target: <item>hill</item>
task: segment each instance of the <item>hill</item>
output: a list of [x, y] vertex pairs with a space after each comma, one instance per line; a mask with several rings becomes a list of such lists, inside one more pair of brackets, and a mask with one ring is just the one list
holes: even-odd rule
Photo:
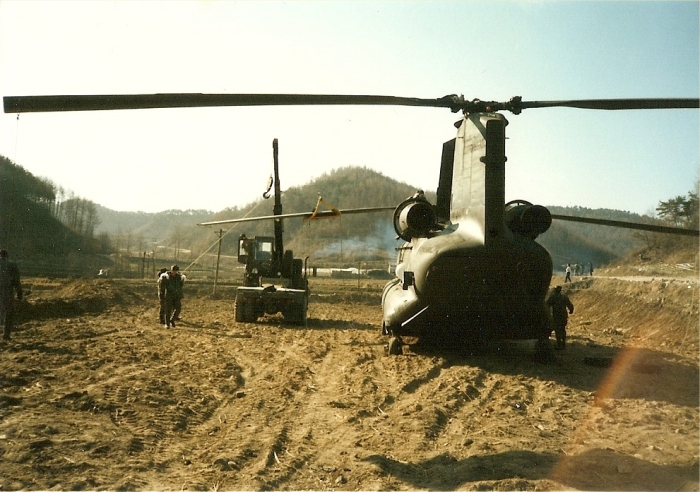
[[[237, 238], [242, 232], [250, 236], [274, 234], [272, 223], [251, 223], [217, 227], [200, 227], [195, 224], [202, 222], [240, 218], [250, 216], [272, 215], [274, 202], [262, 198], [241, 207], [231, 207], [216, 213], [200, 210], [171, 210], [158, 213], [130, 212], [119, 212], [98, 206], [99, 224], [97, 231], [101, 234], [109, 234], [115, 247], [121, 249], [128, 248], [130, 254], [146, 253], [155, 257], [184, 262], [193, 261], [217, 245], [220, 229], [224, 229], [221, 251], [223, 255], [235, 255], [237, 251]], [[341, 257], [349, 262], [359, 255], [365, 260], [393, 258], [396, 244], [391, 211], [365, 216], [344, 216], [337, 220], [305, 222], [300, 219], [287, 219], [284, 224], [286, 249], [292, 249], [298, 255], [325, 259]], [[416, 192], [415, 187], [399, 182], [367, 168], [347, 167], [327, 173], [304, 185], [283, 189], [283, 213], [293, 213], [313, 210], [320, 194], [328, 204], [338, 208], [355, 208], [371, 206], [394, 206]], [[434, 202], [435, 194], [428, 192], [427, 196]]]
[[[643, 241], [638, 232], [625, 229], [588, 224], [559, 221], [554, 220], [551, 229], [538, 238], [538, 242], [548, 250], [553, 259], [555, 271], [562, 270], [567, 263], [600, 266], [624, 258], [632, 252], [637, 250], [643, 246]], [[554, 214], [633, 222], [648, 222], [649, 218], [626, 212], [608, 209], [591, 209], [580, 207], [566, 207], [548, 206], [550, 212]]]
[[[284, 222], [285, 247], [294, 251], [297, 255], [329, 260], [342, 258], [348, 261], [353, 261], [358, 258], [366, 260], [393, 258], [397, 244], [392, 223], [392, 211], [387, 211], [366, 215], [343, 216], [339, 219], [323, 220], [310, 222], [299, 219], [289, 219]], [[322, 196], [324, 201], [339, 209], [369, 207], [395, 206], [408, 197], [414, 194], [418, 188], [395, 180], [370, 169], [358, 167], [344, 167], [323, 175], [305, 185], [284, 190], [282, 199], [283, 213], [291, 213], [312, 211], [316, 205], [318, 197]], [[222, 251], [234, 255], [237, 249], [236, 239], [241, 232], [247, 235], [273, 235], [272, 223], [249, 223], [228, 227], [228, 239], [222, 243]], [[273, 199], [257, 201], [240, 209], [228, 209], [214, 215], [213, 221], [249, 216], [271, 215], [273, 211]], [[428, 192], [427, 197], [434, 203], [436, 194]], [[207, 244], [206, 240], [198, 246], [203, 249]]]
[[98, 254], [104, 252], [102, 244], [91, 235], [95, 217], [90, 203], [73, 197], [66, 199], [61, 198], [54, 184], [36, 177], [6, 157], [0, 156], [0, 247], [9, 251], [11, 258], [23, 264], [23, 272], [28, 273], [46, 271], [59, 263], [67, 271], [81, 274], [84, 268], [99, 268]]
[[[180, 253], [179, 261], [196, 260], [199, 255], [217, 245], [219, 228], [223, 230], [222, 255], [235, 255], [237, 250], [237, 237], [242, 233], [252, 235], [272, 235], [272, 224], [260, 222], [210, 228], [196, 227], [197, 222], [221, 220], [272, 214], [273, 201], [261, 199], [241, 207], [232, 207], [213, 214], [203, 211], [168, 211], [155, 214], [111, 211], [100, 207], [100, 230], [119, 236], [127, 236], [137, 251], [159, 250], [159, 257]], [[393, 228], [391, 211], [363, 216], [345, 216], [337, 220], [318, 221], [311, 223], [296, 219], [288, 219], [284, 224], [286, 248], [291, 249], [300, 257], [309, 256], [317, 261], [353, 263], [357, 261], [373, 261], [392, 262], [398, 242]], [[319, 195], [327, 202], [338, 208], [349, 208], [375, 206], [395, 206], [419, 188], [395, 180], [370, 169], [358, 167], [346, 167], [327, 173], [304, 185], [283, 190], [283, 213], [293, 213], [313, 210]], [[603, 265], [620, 258], [641, 247], [644, 243], [632, 231], [586, 224], [574, 224], [555, 221], [551, 229], [537, 240], [552, 253], [556, 269], [568, 263]], [[608, 209], [595, 210], [578, 207], [549, 207], [553, 213], [618, 220], [637, 221], [642, 219], [639, 215]], [[428, 199], [434, 203], [435, 192], [427, 192]]]
[[98, 205], [97, 210], [100, 222], [97, 228], [98, 234], [105, 234], [109, 236], [116, 250], [124, 249], [130, 252], [151, 254], [158, 249], [174, 247], [181, 243], [184, 249], [190, 248], [193, 241], [201, 231], [196, 227], [197, 223], [211, 220], [212, 212], [204, 210], [169, 210], [156, 213], [115, 211]]

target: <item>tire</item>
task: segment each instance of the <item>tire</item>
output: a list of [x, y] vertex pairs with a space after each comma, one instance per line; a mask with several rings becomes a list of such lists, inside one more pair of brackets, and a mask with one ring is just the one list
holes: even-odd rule
[[253, 323], [257, 322], [258, 317], [256, 314], [256, 308], [255, 304], [251, 303], [244, 303], [244, 316], [246, 322]]
[[245, 322], [245, 314], [243, 311], [243, 306], [241, 302], [240, 302], [237, 298], [235, 302], [234, 313], [234, 317], [236, 322]]
[[307, 322], [308, 301], [307, 297], [304, 297], [301, 303], [292, 307], [283, 314], [286, 320], [297, 325], [306, 326]]
[[301, 309], [299, 324], [303, 326], [307, 326], [307, 322], [308, 302], [308, 298], [304, 297]]
[[255, 314], [255, 308], [254, 304], [236, 299], [234, 313], [234, 318], [236, 322], [257, 322], [257, 317]]

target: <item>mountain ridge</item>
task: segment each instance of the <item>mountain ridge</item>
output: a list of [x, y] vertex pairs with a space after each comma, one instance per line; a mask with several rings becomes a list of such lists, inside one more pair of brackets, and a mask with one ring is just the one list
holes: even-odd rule
[[[194, 262], [221, 240], [221, 254], [233, 256], [237, 251], [237, 237], [242, 233], [252, 235], [272, 235], [272, 222], [259, 222], [210, 228], [197, 226], [201, 222], [238, 218], [248, 215], [258, 216], [273, 215], [273, 200], [258, 199], [243, 206], [235, 206], [216, 212], [204, 210], [168, 210], [156, 213], [115, 211], [68, 194], [52, 183], [32, 175], [5, 157], [0, 162], [0, 197], [3, 201], [0, 246], [10, 250], [17, 260], [56, 256], [51, 262], [61, 264], [69, 253], [76, 268], [84, 254], [101, 255], [102, 259], [91, 261], [91, 268], [121, 261], [109, 257], [132, 259], [150, 257]], [[369, 215], [345, 215], [338, 219], [311, 222], [293, 218], [284, 221], [285, 247], [294, 251], [297, 257], [338, 258], [344, 261], [363, 261], [377, 257], [392, 262], [400, 242], [396, 240], [391, 210]], [[421, 188], [401, 182], [365, 167], [349, 166], [330, 171], [302, 185], [283, 189], [283, 213], [312, 211], [319, 197], [339, 209], [378, 206], [394, 207]], [[636, 232], [585, 224], [555, 221], [551, 229], [537, 240], [551, 252], [556, 267], [566, 263], [593, 263], [598, 266], [624, 256], [643, 244]], [[652, 219], [627, 212], [605, 209], [589, 209], [581, 207], [549, 207], [553, 213], [632, 221]], [[435, 204], [436, 192], [425, 190], [428, 200]]]
[[[197, 227], [196, 223], [254, 216], [272, 215], [273, 201], [261, 199], [242, 206], [231, 207], [214, 213], [203, 210], [173, 210], [155, 213], [135, 212], [117, 212], [98, 206], [101, 222], [98, 230], [112, 234], [130, 234], [133, 238], [142, 237], [144, 244], [182, 243], [193, 251], [204, 251], [217, 241], [216, 232], [223, 229], [227, 233], [222, 241], [222, 254], [235, 254], [237, 245], [236, 239], [241, 232], [250, 235], [272, 235], [272, 225], [260, 222], [210, 228]], [[303, 185], [289, 188], [283, 191], [283, 213], [295, 213], [313, 210], [319, 195], [327, 202], [338, 208], [354, 208], [374, 206], [395, 206], [420, 188], [395, 180], [367, 168], [351, 166], [325, 173]], [[301, 255], [326, 256], [343, 250], [347, 257], [352, 251], [385, 250], [387, 256], [393, 256], [393, 250], [400, 245], [395, 239], [391, 211], [370, 216], [343, 216], [340, 220], [309, 224], [299, 219], [289, 219], [284, 222], [286, 247]], [[643, 244], [633, 231], [594, 225], [554, 221], [552, 228], [537, 240], [551, 253], [556, 267], [568, 263], [604, 264], [624, 256]], [[644, 217], [628, 212], [616, 210], [550, 206], [550, 211], [557, 214], [640, 222]], [[430, 202], [435, 203], [435, 192], [425, 191]]]

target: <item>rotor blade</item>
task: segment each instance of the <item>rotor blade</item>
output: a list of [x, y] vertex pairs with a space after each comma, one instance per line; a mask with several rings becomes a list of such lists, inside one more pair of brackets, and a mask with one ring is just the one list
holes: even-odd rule
[[700, 99], [607, 99], [540, 101], [523, 101], [518, 95], [507, 102], [483, 101], [479, 100], [467, 101], [462, 96], [450, 95], [435, 99], [368, 95], [253, 94], [156, 93], [151, 94], [77, 95], [15, 96], [4, 96], [4, 113], [76, 111], [164, 108], [239, 106], [329, 105], [371, 105], [429, 107], [449, 108], [453, 112], [461, 111], [470, 112], [508, 110], [518, 115], [525, 108], [567, 107], [610, 110], [696, 108], [700, 107]]
[[452, 108], [454, 112], [459, 110], [461, 101], [459, 97], [451, 95], [436, 99], [427, 99], [403, 97], [363, 95], [310, 95], [288, 94], [214, 94], [192, 93], [159, 93], [155, 94], [83, 95], [10, 96], [4, 97], [4, 113], [108, 110], [162, 108], [239, 106], [327, 105], [385, 105]]
[[654, 225], [611, 220], [578, 217], [554, 214], [551, 214], [552, 219], [609, 226], [623, 228], [655, 232], [700, 237], [700, 230], [675, 227]]
[[153, 94], [73, 95], [17, 96], [4, 96], [4, 113], [79, 111], [163, 108], [239, 106], [331, 105], [369, 105], [449, 108], [453, 112], [462, 111], [466, 113], [507, 110], [518, 115], [523, 109], [557, 107], [566, 107], [607, 110], [700, 108], [700, 99], [687, 98], [601, 99], [544, 101], [523, 101], [519, 95], [506, 102], [484, 101], [477, 99], [466, 101], [463, 96], [447, 95], [437, 99], [368, 95], [255, 94], [157, 93]]
[[[247, 218], [231, 219], [226, 220], [205, 222], [196, 224], [199, 226], [207, 226], [246, 222], [281, 219], [299, 217], [306, 218], [310, 218], [313, 214], [313, 212], [303, 212], [286, 214], [263, 216]], [[379, 212], [389, 210], [395, 210], [396, 207], [379, 207], [361, 208], [340, 210], [337, 212], [332, 210], [315, 212], [315, 218], [330, 218], [342, 215]]]
[[568, 107], [586, 109], [609, 110], [657, 109], [691, 109], [700, 107], [700, 99], [685, 98], [673, 99], [601, 99], [579, 100], [543, 101], [525, 101], [520, 103], [520, 109], [555, 107]]

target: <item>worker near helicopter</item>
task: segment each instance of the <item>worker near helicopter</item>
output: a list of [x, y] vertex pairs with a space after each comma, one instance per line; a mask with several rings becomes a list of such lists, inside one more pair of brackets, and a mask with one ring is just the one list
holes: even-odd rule
[[565, 278], [564, 282], [572, 282], [571, 278], [571, 274], [572, 270], [570, 264], [567, 263], [565, 271]]
[[170, 270], [160, 275], [158, 280], [159, 292], [159, 299], [163, 302], [165, 314], [164, 319], [164, 328], [175, 327], [175, 323], [179, 320], [179, 315], [181, 311], [181, 301], [183, 297], [183, 285], [185, 280], [185, 276], [179, 273], [179, 265], [172, 265]]
[[566, 328], [568, 321], [568, 314], [574, 313], [574, 307], [567, 295], [563, 294], [561, 286], [556, 286], [554, 290], [547, 299], [546, 304], [551, 312], [551, 328], [555, 331], [556, 341], [556, 348], [560, 350], [565, 348], [566, 340]]
[[14, 319], [15, 305], [13, 295], [16, 291], [16, 297], [17, 301], [21, 301], [23, 297], [23, 291], [20, 280], [19, 270], [16, 263], [12, 262], [8, 259], [8, 251], [3, 248], [0, 252], [0, 322], [4, 324], [3, 335], [3, 340], [9, 340], [14, 324]]
[[169, 270], [166, 268], [161, 268], [157, 274], [158, 289], [159, 309], [159, 322], [161, 325], [165, 325], [165, 300], [164, 296], [161, 296], [161, 286], [160, 277]]

